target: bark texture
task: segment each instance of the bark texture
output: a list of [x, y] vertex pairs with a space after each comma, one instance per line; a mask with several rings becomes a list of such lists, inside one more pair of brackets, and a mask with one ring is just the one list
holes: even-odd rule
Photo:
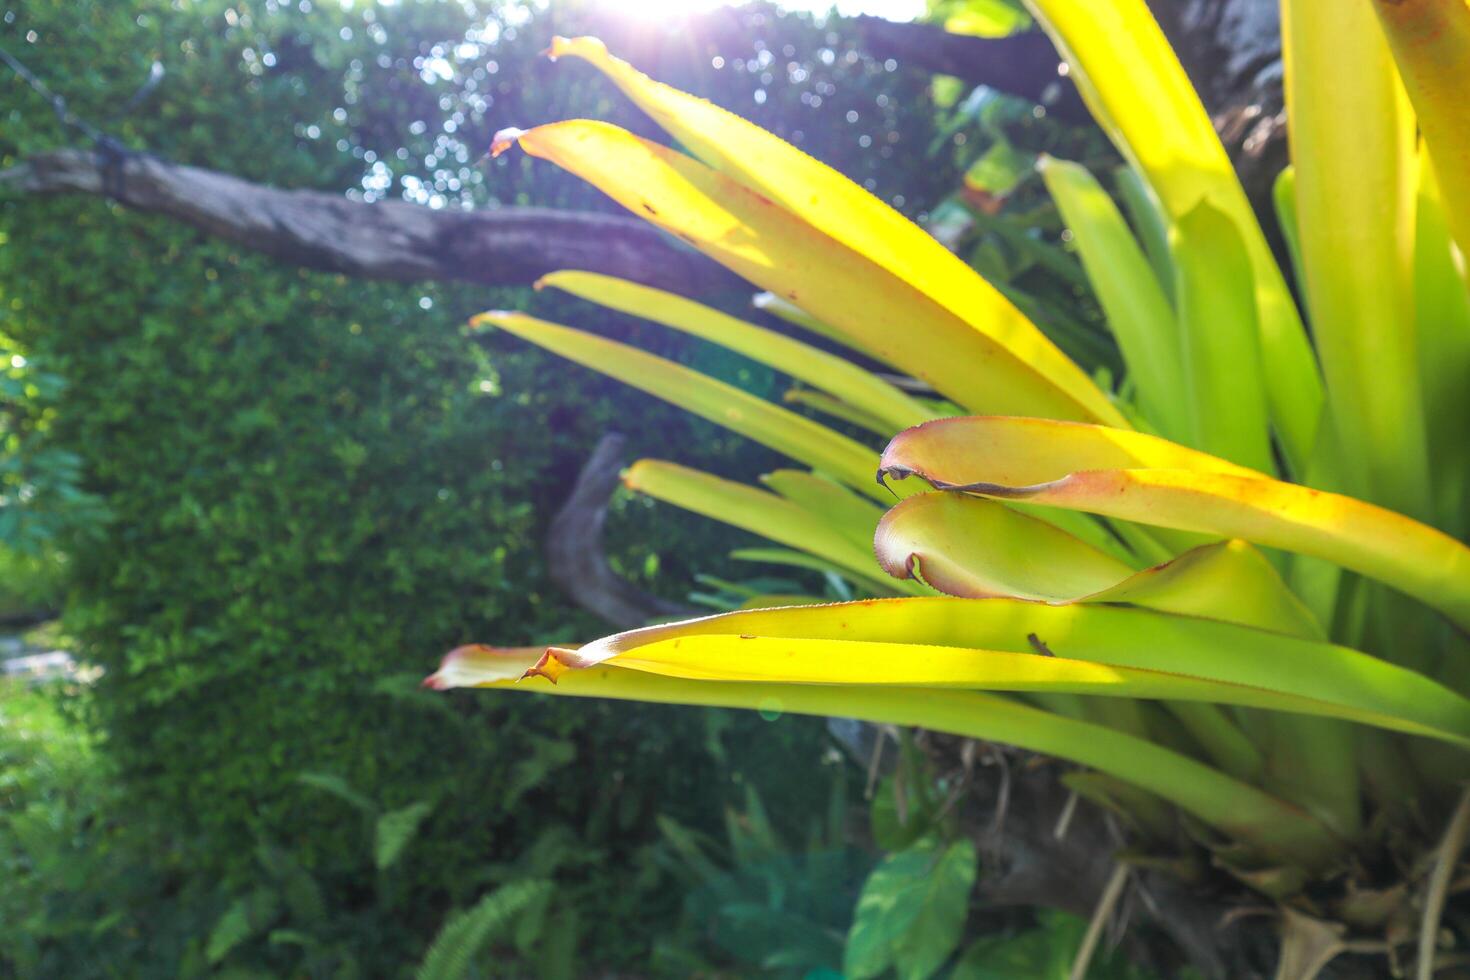
[[528, 207], [506, 207], [475, 211], [437, 210], [401, 201], [357, 202], [336, 194], [271, 188], [207, 169], [178, 165], [144, 154], [126, 154], [109, 160], [88, 151], [64, 150], [35, 156], [0, 174], [0, 186], [31, 194], [75, 193], [108, 196], [135, 210], [165, 215], [272, 257], [310, 268], [367, 278], [403, 281], [458, 281], [497, 286], [526, 286], [551, 270], [578, 269], [603, 273], [665, 289], [704, 294], [740, 288], [740, 281], [714, 262], [680, 246], [641, 220], [617, 215]]

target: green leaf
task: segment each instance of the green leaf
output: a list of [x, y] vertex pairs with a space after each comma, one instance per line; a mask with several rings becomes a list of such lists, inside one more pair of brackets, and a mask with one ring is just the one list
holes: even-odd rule
[[761, 482], [777, 494], [809, 512], [817, 520], [830, 525], [848, 535], [860, 547], [871, 550], [875, 529], [885, 512], [870, 501], [858, 496], [840, 485], [817, 474], [793, 470], [776, 470], [761, 477]]
[[1354, 3], [1339, 8], [1328, 0], [1289, 0], [1281, 5], [1285, 81], [1304, 298], [1326, 384], [1329, 420], [1335, 427], [1351, 490], [1422, 521], [1432, 516], [1426, 437], [1413, 330], [1412, 257], [1414, 244], [1415, 123], [1372, 3]]
[[[894, 434], [890, 424], [863, 410], [825, 393], [812, 389], [790, 388], [783, 395], [783, 401], [788, 404], [799, 405], [830, 416], [886, 438]], [[947, 413], [933, 411], [925, 413], [928, 418], [939, 417]]]
[[1135, 169], [1129, 166], [1121, 166], [1114, 170], [1113, 175], [1118, 195], [1126, 210], [1133, 228], [1141, 242], [1156, 279], [1172, 305], [1175, 274], [1168, 246], [1168, 231], [1169, 221], [1156, 195]]
[[899, 434], [884, 451], [881, 467], [897, 475], [917, 474], [934, 486], [1082, 511], [1167, 528], [1242, 539], [1327, 560], [1379, 580], [1439, 610], [1463, 628], [1470, 628], [1470, 548], [1440, 531], [1383, 508], [1344, 496], [1269, 479], [1249, 469], [1143, 434], [1047, 420], [985, 417], [937, 420]]
[[854, 578], [853, 573], [836, 564], [799, 551], [776, 548], [743, 548], [732, 550], [729, 554], [730, 558], [740, 561], [759, 562], [806, 569], [839, 576], [844, 582]]
[[812, 512], [775, 494], [664, 461], [640, 460], [624, 473], [624, 482], [630, 489], [757, 534], [775, 542], [808, 553], [838, 567], [884, 595], [897, 590], [918, 594], [917, 590], [930, 591], [920, 583], [898, 583], [882, 574], [873, 561], [871, 547], [865, 547], [855, 539], [852, 528], [816, 518]]
[[275, 917], [278, 905], [275, 895], [267, 889], [260, 889], [233, 902], [216, 923], [207, 940], [205, 951], [206, 960], [212, 965], [218, 965], [240, 944], [258, 932]]
[[[1007, 698], [970, 691], [926, 688], [692, 680], [605, 665], [561, 672], [554, 683], [522, 682], [529, 672], [540, 669], [536, 651], [469, 645], [452, 651], [425, 684], [432, 688], [493, 687], [517, 692], [754, 709], [851, 718], [879, 723], [913, 726], [1012, 745], [1093, 767], [1158, 795], [1272, 860], [1319, 869], [1335, 860], [1344, 844], [1302, 810], [1161, 745], [1103, 726], [1023, 705]], [[805, 608], [811, 614], [863, 605]], [[705, 622], [764, 614], [748, 612], [716, 617]], [[957, 600], [933, 600], [954, 606]]]
[[[870, 831], [875, 844], [885, 852], [902, 851], [933, 830], [936, 804], [928, 790], [929, 779], [915, 778], [911, 772], [908, 777], [900, 780], [894, 775], [884, 777], [875, 788], [869, 808]], [[908, 747], [906, 740], [898, 749], [885, 747], [884, 752], [903, 751]], [[900, 737], [907, 739], [907, 732]]]
[[906, 850], [889, 856], [868, 877], [859, 898], [844, 955], [844, 972], [853, 980], [875, 977], [892, 965], [903, 980], [926, 980], [945, 962], [958, 945], [968, 913], [968, 901], [979, 863], [973, 843], [965, 839], [945, 846], [935, 837], [923, 839]]
[[610, 276], [580, 271], [557, 271], [539, 279], [535, 288], [558, 288], [580, 298], [678, 330], [722, 346], [822, 390], [881, 421], [890, 433], [933, 417], [933, 413], [903, 392], [852, 362], [776, 332], [749, 323], [677, 295]]
[[1182, 403], [1189, 445], [1270, 475], [1276, 471], [1271, 449], [1263, 360], [1260, 354], [1251, 265], [1237, 229], [1225, 213], [1203, 202], [1177, 219], [1170, 242], [1176, 270], [1175, 292], [1182, 337], [1180, 348], [1184, 399]]
[[1262, 357], [1272, 420], [1293, 470], [1299, 473], [1312, 452], [1323, 401], [1322, 383], [1313, 353], [1293, 299], [1206, 110], [1144, 0], [1110, 0], [1104, 4], [1070, 0], [1030, 0], [1031, 9], [1067, 61], [1072, 78], [1090, 109], [1126, 159], [1141, 173], [1173, 223], [1204, 201], [1221, 210], [1241, 234], [1251, 266]]
[[1470, 418], [1470, 289], [1457, 263], [1432, 166], [1421, 154], [1415, 253], [1415, 311], [1420, 380], [1430, 448], [1431, 483], [1440, 528], [1462, 540], [1470, 529], [1470, 441], [1465, 438], [1465, 420]]
[[999, 138], [967, 168], [963, 181], [969, 189], [996, 196], [1006, 195], [1032, 173], [1035, 162], [1031, 156], [1020, 153], [1007, 139]]
[[655, 396], [825, 472], [880, 500], [892, 499], [873, 485], [874, 452], [861, 444], [811, 420], [771, 404], [736, 387], [627, 345], [517, 313], [496, 311], [479, 315], [473, 323], [491, 324], [564, 357]]
[[989, 38], [1000, 38], [1032, 27], [1032, 20], [1020, 3], [1009, 0], [968, 0], [958, 12], [952, 14], [945, 20], [944, 27], [947, 32]]
[[1461, 0], [1421, 0], [1409, 4], [1377, 0], [1373, 3], [1392, 49], [1399, 73], [1410, 99], [1442, 192], [1449, 230], [1463, 252], [1470, 254], [1470, 125], [1466, 125], [1465, 80], [1470, 73], [1470, 7]]
[[1181, 425], [1187, 417], [1188, 398], [1179, 326], [1166, 293], [1112, 200], [1086, 169], [1077, 164], [1043, 156], [1039, 167], [1049, 190], [1074, 237], [1075, 244], [1139, 393], [1139, 404], [1144, 417], [1162, 433], [1176, 438], [1185, 434]]
[[432, 812], [433, 805], [426, 801], [420, 801], [399, 809], [387, 812], [378, 818], [375, 825], [374, 842], [375, 863], [378, 870], [385, 870], [394, 864], [408, 844], [412, 841], [424, 819]]
[[[1018, 412], [1128, 424], [1097, 386], [1000, 294], [962, 264], [967, 297], [995, 296], [995, 301], [982, 301], [984, 317], [962, 318], [913, 281], [892, 274], [860, 252], [839, 243], [761, 194], [679, 153], [604, 123], [576, 120], [537, 127], [514, 137], [527, 152], [554, 162], [599, 187], [638, 216], [689, 242], [749, 281], [791, 299], [825, 323], [853, 333], [860, 344], [969, 409]], [[954, 263], [960, 262], [915, 226], [914, 230]]]
[[504, 935], [513, 918], [552, 888], [551, 882], [532, 880], [506, 885], [486, 895], [476, 905], [452, 916], [442, 927], [429, 948], [415, 975], [417, 980], [463, 980], [486, 946], [498, 936]]
[[871, 348], [862, 344], [856, 337], [838, 330], [818, 320], [790, 301], [772, 292], [764, 291], [752, 296], [752, 304], [755, 308], [881, 363], [887, 363], [881, 355]]
[[513, 769], [501, 803], [508, 811], [513, 810], [525, 793], [544, 783], [550, 774], [572, 763], [576, 758], [576, 748], [573, 741], [543, 737], [533, 740], [530, 751], [517, 761]]
[[[829, 325], [858, 334], [888, 359], [961, 403], [1019, 399], [1050, 402], [1061, 410], [1043, 413], [1125, 424], [1104, 393], [1005, 297], [924, 230], [848, 178], [772, 134], [711, 103], [656, 82], [612, 55], [594, 38], [556, 39], [550, 53], [583, 58], [599, 69], [697, 158], [729, 180], [729, 187], [696, 177], [692, 168], [679, 167], [682, 176], [663, 181], [671, 187], [694, 185], [743, 216], [739, 235], [728, 235], [728, 222], [715, 234], [694, 232], [693, 243], [759, 285], [787, 297]], [[643, 208], [650, 180], [626, 184], [614, 173], [620, 166], [603, 151], [578, 172], [653, 224], [682, 223], [692, 210], [673, 216], [663, 207]], [[767, 206], [748, 210], [737, 208], [737, 187]], [[755, 246], [761, 261], [738, 261], [739, 246]], [[638, 197], [623, 196], [610, 182], [638, 190]], [[557, 161], [566, 167], [572, 160], [563, 152]]]

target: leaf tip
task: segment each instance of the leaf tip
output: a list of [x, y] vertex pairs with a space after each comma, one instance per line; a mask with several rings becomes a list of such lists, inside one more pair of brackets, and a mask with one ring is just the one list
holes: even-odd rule
[[498, 157], [521, 139], [528, 131], [515, 127], [508, 127], [497, 131], [491, 141], [490, 154], [492, 158]]
[[506, 319], [515, 315], [512, 311], [494, 310], [489, 310], [476, 315], [469, 320], [467, 325], [472, 332], [483, 332], [493, 329]]
[[560, 676], [571, 668], [559, 658], [563, 654], [568, 654], [572, 651], [552, 647], [548, 647], [535, 664], [526, 669], [519, 679], [524, 680], [534, 676], [544, 677], [553, 684], [557, 683]]
[[598, 58], [608, 56], [606, 45], [598, 38], [587, 36], [571, 38], [558, 35], [553, 37], [549, 47], [541, 53], [554, 62], [564, 56], [581, 57], [595, 63]]

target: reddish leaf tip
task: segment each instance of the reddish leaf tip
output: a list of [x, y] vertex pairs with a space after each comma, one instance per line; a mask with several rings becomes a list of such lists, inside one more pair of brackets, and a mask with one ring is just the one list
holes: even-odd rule
[[497, 131], [491, 141], [490, 154], [492, 158], [498, 157], [525, 135], [526, 130], [514, 127], [508, 127]]
[[543, 677], [554, 684], [558, 683], [558, 678], [570, 668], [558, 657], [560, 653], [567, 652], [554, 647], [548, 647], [537, 662], [523, 673], [522, 680], [535, 676]]

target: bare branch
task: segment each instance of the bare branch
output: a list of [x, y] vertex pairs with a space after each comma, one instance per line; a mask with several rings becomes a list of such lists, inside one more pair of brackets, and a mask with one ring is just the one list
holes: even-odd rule
[[546, 543], [549, 576], [572, 600], [622, 630], [644, 625], [651, 619], [694, 614], [689, 608], [642, 591], [612, 570], [602, 549], [602, 534], [609, 498], [616, 487], [624, 464], [625, 437], [617, 433], [605, 433], [579, 474], [571, 493], [553, 520]]
[[115, 196], [133, 210], [166, 215], [269, 256], [307, 267], [368, 278], [404, 281], [458, 281], [492, 285], [527, 285], [548, 272], [568, 268], [600, 272], [683, 293], [703, 294], [741, 287], [740, 281], [715, 263], [677, 245], [641, 220], [616, 215], [525, 207], [505, 207], [481, 211], [437, 210], [400, 201], [362, 203], [329, 193], [271, 188], [215, 171], [173, 164], [149, 155], [129, 154], [118, 159], [119, 171], [111, 173], [95, 153], [67, 150], [33, 156], [0, 174], [0, 187], [31, 194], [72, 193]]

